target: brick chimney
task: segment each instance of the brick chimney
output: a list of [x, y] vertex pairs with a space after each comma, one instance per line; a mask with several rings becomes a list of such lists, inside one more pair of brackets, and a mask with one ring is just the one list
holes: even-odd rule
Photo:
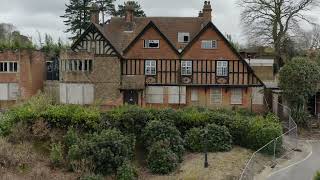
[[135, 2], [129, 1], [126, 3], [125, 4], [125, 20], [128, 24], [129, 23], [133, 22], [134, 16], [134, 7], [133, 3]]
[[204, 2], [203, 13], [203, 17], [208, 21], [212, 21], [212, 9], [210, 1], [206, 1]]
[[90, 13], [91, 17], [91, 23], [99, 24], [99, 8], [97, 4], [95, 3], [93, 3], [93, 4], [90, 11], [91, 15]]
[[197, 17], [203, 17], [203, 12], [201, 11], [199, 11], [199, 16]]

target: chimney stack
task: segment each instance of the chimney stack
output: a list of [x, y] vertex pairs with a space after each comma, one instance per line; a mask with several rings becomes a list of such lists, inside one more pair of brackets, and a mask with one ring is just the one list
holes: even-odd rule
[[125, 12], [126, 10], [125, 15], [125, 20], [128, 24], [129, 23], [133, 22], [134, 16], [134, 5], [133, 3], [135, 2], [129, 1], [126, 3], [125, 4]]
[[90, 11], [91, 15], [91, 23], [99, 24], [99, 8], [97, 4], [95, 3], [93, 3], [93, 4]]
[[203, 17], [203, 12], [201, 11], [199, 11], [199, 16], [197, 17]]
[[210, 1], [206, 1], [204, 2], [203, 13], [203, 17], [208, 21], [212, 21], [212, 9]]

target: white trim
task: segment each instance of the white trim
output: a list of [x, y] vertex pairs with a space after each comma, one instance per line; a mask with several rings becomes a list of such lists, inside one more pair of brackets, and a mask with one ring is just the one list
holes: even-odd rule
[[157, 64], [156, 60], [146, 60], [145, 63], [145, 75], [153, 76], [157, 74]]

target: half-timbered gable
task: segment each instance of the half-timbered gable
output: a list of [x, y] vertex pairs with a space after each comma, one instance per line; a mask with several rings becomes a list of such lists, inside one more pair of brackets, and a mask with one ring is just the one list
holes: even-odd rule
[[75, 43], [73, 44], [72, 49], [76, 52], [85, 51], [93, 53], [99, 55], [101, 55], [116, 56], [120, 54], [117, 51], [106, 37], [103, 32], [101, 32], [98, 26], [93, 23], [87, 28], [87, 29]]

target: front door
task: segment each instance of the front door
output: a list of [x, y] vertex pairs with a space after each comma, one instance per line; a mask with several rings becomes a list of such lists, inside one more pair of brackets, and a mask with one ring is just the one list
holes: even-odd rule
[[126, 104], [133, 105], [137, 105], [138, 103], [138, 91], [132, 90], [126, 90], [128, 91], [124, 91], [124, 103]]

